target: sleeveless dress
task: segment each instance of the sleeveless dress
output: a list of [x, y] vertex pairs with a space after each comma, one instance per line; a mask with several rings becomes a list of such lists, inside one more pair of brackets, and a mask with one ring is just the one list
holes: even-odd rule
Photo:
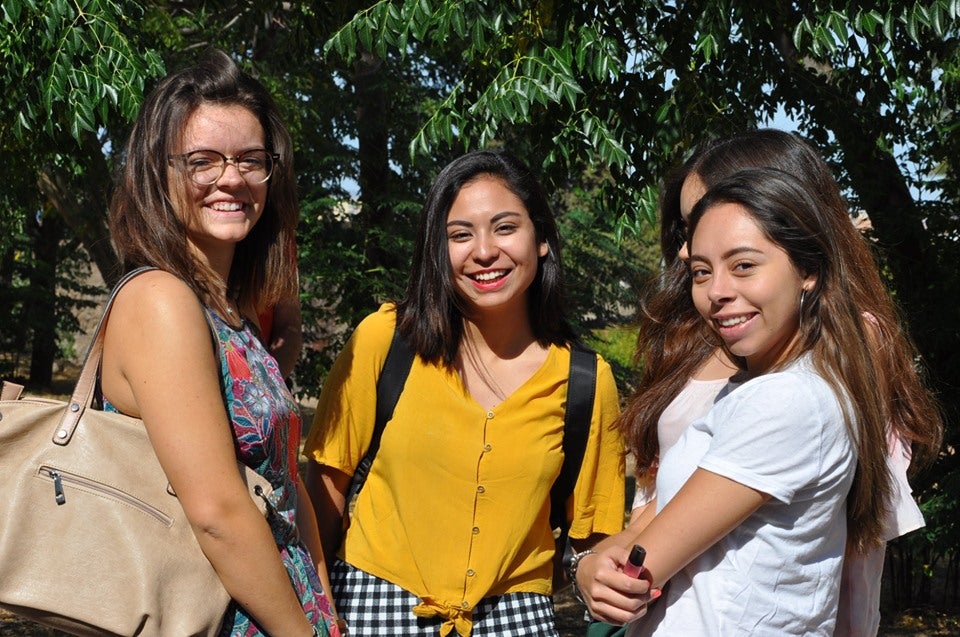
[[[322, 636], [339, 637], [339, 632], [333, 623], [330, 603], [323, 594], [313, 561], [301, 540], [295, 523], [297, 466], [296, 462], [301, 426], [299, 408], [281, 376], [275, 360], [265, 349], [246, 321], [240, 329], [232, 327], [207, 307], [219, 341], [219, 359], [224, 400], [233, 430], [238, 459], [268, 480], [274, 489], [272, 502], [275, 512], [268, 519], [280, 556], [307, 617]], [[239, 604], [231, 601], [219, 635], [251, 637], [265, 634]], [[115, 411], [104, 399], [104, 409]]]

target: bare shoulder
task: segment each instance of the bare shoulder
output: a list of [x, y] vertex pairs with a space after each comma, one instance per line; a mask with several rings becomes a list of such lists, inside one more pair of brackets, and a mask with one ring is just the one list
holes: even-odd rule
[[[174, 275], [158, 270], [153, 270], [142, 274], [129, 281], [118, 292], [106, 326], [105, 358], [109, 358], [110, 351], [118, 353], [122, 362], [128, 358], [125, 354], [159, 356], [179, 355], [185, 350], [193, 350], [204, 347], [210, 340], [208, 325], [200, 302], [193, 290], [183, 281]], [[122, 348], [117, 351], [118, 343]]]
[[129, 321], [142, 327], [147, 325], [156, 326], [165, 324], [174, 329], [184, 321], [188, 324], [203, 318], [202, 307], [195, 293], [184, 281], [169, 273], [159, 270], [153, 270], [139, 275], [128, 282], [117, 293], [110, 319], [111, 323], [125, 324]]
[[103, 394], [122, 412], [132, 415], [143, 415], [143, 405], [154, 391], [161, 393], [180, 384], [195, 385], [205, 376], [217, 378], [209, 328], [200, 302], [192, 290], [179, 278], [163, 271], [151, 271], [139, 275], [124, 285], [118, 292], [106, 324], [101, 374]]
[[161, 306], [168, 303], [176, 305], [189, 300], [197, 302], [196, 296], [190, 288], [184, 281], [172, 274], [161, 270], [151, 270], [138, 275], [126, 283], [118, 292], [115, 303], [115, 308], [126, 305], [137, 306], [145, 303], [157, 306]]

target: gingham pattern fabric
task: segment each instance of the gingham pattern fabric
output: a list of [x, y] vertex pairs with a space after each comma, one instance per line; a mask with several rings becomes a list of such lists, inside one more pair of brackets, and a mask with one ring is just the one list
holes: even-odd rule
[[[420, 601], [416, 596], [389, 582], [355, 568], [337, 559], [330, 573], [332, 591], [338, 611], [348, 624], [350, 637], [418, 636], [436, 637], [443, 622], [441, 618], [419, 618], [411, 611]], [[473, 637], [559, 637], [555, 623], [553, 601], [549, 596], [532, 593], [512, 593], [482, 599], [473, 612]]]

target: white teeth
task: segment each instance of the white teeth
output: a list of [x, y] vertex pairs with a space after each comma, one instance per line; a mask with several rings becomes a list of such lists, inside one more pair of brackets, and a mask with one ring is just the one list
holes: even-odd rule
[[476, 280], [485, 282], [494, 280], [499, 278], [505, 275], [506, 271], [491, 271], [477, 274], [473, 276]]
[[718, 323], [723, 327], [731, 327], [738, 324], [748, 321], [748, 316], [741, 316], [739, 317], [734, 317], [722, 319], [718, 319]]
[[215, 210], [226, 211], [238, 211], [243, 208], [243, 204], [238, 202], [217, 202], [209, 206]]

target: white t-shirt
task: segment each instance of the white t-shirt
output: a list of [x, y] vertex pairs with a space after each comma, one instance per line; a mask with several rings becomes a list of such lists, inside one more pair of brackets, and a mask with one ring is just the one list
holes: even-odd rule
[[658, 511], [672, 499], [698, 466], [773, 496], [730, 533], [672, 577], [665, 596], [656, 602], [663, 615], [659, 622], [639, 621], [629, 627], [627, 636], [652, 635], [749, 635], [753, 637], [793, 635], [833, 635], [846, 533], [845, 500], [856, 466], [856, 451], [845, 426], [839, 400], [804, 356], [785, 370], [751, 379], [718, 400], [707, 416], [692, 423], [674, 447], [663, 454], [657, 476]]
[[[909, 442], [901, 434], [891, 431], [888, 435], [888, 447], [887, 464], [892, 480], [890, 506], [884, 522], [883, 540], [890, 541], [925, 526], [923, 515], [912, 495], [912, 490], [907, 477], [912, 455]], [[689, 424], [707, 414], [723, 388], [728, 387], [727, 394], [737, 385], [726, 379], [712, 379], [708, 380], [690, 379], [681, 391], [662, 413], [658, 423], [658, 439], [660, 454], [664, 454], [675, 444]], [[632, 509], [648, 504], [656, 495], [655, 484], [651, 482], [647, 487], [639, 486], [635, 492]], [[882, 558], [882, 554], [879, 568], [866, 569], [871, 577], [876, 571], [876, 582], [878, 589]], [[866, 603], [870, 608], [878, 608], [879, 596], [874, 603]], [[868, 561], [875, 562], [876, 556], [870, 555]]]
[[[865, 554], [847, 554], [842, 568], [841, 595], [834, 637], [873, 637], [877, 634], [880, 618], [880, 594], [885, 548], [885, 544]], [[892, 481], [891, 503], [884, 525], [884, 540], [891, 540], [924, 526], [923, 516], [913, 497], [907, 476], [911, 458], [910, 443], [892, 430], [888, 435], [888, 466]], [[659, 449], [663, 455], [675, 444], [689, 424], [707, 414], [728, 382], [724, 379], [714, 380], [691, 379], [663, 412], [658, 423]], [[648, 504], [656, 495], [655, 484], [651, 483], [647, 488], [638, 487], [634, 497], [633, 508]], [[653, 604], [643, 622], [656, 623], [662, 616], [665, 605]], [[730, 382], [729, 393], [735, 385]]]
[[[705, 416], [709, 411], [720, 393], [729, 383], [728, 379], [712, 379], [708, 380], [690, 379], [684, 387], [662, 412], [657, 425], [659, 456], [664, 455], [679, 439], [688, 426], [694, 421]], [[646, 486], [638, 486], [634, 495], [633, 509], [650, 503], [656, 495], [655, 483], [651, 481]]]
[[[851, 553], [846, 556], [842, 572], [841, 591], [837, 622], [834, 637], [875, 637], [879, 629], [881, 584], [886, 543], [865, 553]], [[924, 526], [925, 522], [906, 477], [912, 455], [909, 442], [892, 430], [888, 435], [888, 447], [887, 464], [891, 477], [891, 492], [890, 507], [884, 522], [883, 539], [889, 541]]]

